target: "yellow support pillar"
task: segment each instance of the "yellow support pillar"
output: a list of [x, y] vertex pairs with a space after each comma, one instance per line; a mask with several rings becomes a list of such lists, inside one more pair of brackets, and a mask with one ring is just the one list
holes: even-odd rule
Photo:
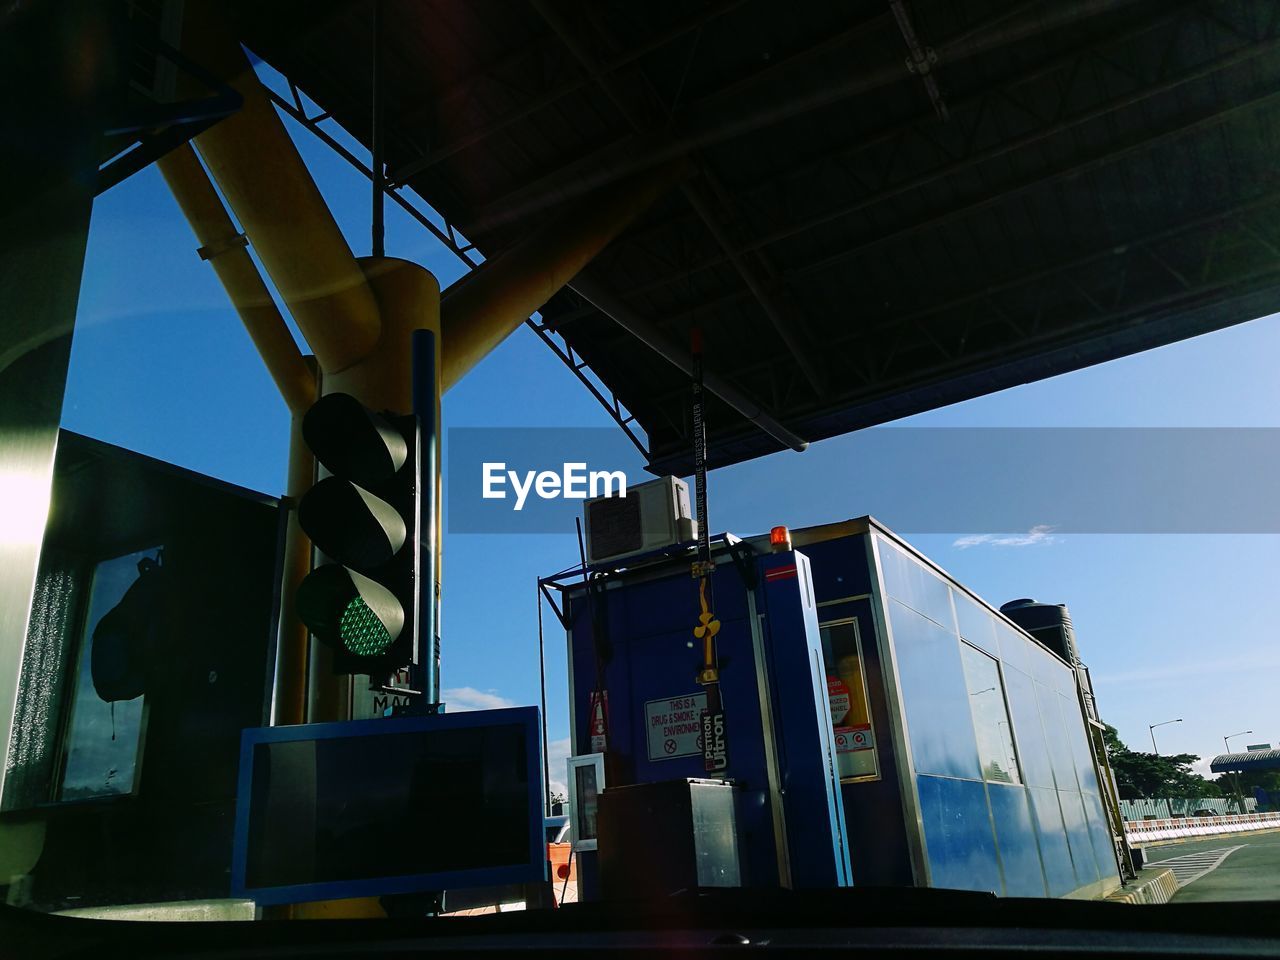
[[306, 723], [309, 632], [296, 613], [296, 595], [298, 587], [311, 570], [312, 550], [311, 542], [298, 522], [297, 503], [314, 481], [316, 460], [303, 438], [301, 428], [303, 411], [298, 411], [291, 420], [286, 496], [289, 512], [282, 565], [280, 612], [272, 714], [273, 726]]
[[659, 167], [593, 195], [495, 259], [486, 263], [447, 289], [442, 306], [443, 352], [442, 384], [447, 391], [532, 314], [560, 290], [606, 246], [690, 170], [686, 160]]
[[[381, 335], [373, 348], [363, 359], [340, 372], [322, 377], [321, 393], [347, 392], [371, 408], [402, 414], [412, 412], [411, 342], [413, 331], [425, 329], [440, 335], [439, 286], [434, 276], [423, 267], [401, 259], [369, 257], [359, 261], [382, 316]], [[310, 658], [307, 717], [310, 722], [350, 718], [352, 698], [358, 692], [351, 677], [333, 675], [330, 650], [322, 644], [313, 644]], [[363, 918], [386, 916], [375, 897], [317, 902], [293, 905], [289, 915], [295, 919]], [[440, 352], [437, 348], [435, 374], [437, 386], [436, 429], [439, 437], [439, 402]], [[437, 510], [436, 581], [439, 585], [441, 528]]]
[[[432, 330], [440, 339], [440, 297], [438, 281], [426, 268], [401, 259], [367, 257], [358, 261], [377, 303], [381, 318], [381, 335], [373, 347], [360, 361], [337, 373], [322, 375], [321, 394], [348, 393], [370, 408], [402, 414], [412, 413], [413, 399], [411, 359], [412, 334], [416, 330]], [[348, 677], [333, 675], [327, 647], [312, 645], [308, 715], [310, 721], [348, 719], [354, 689]], [[441, 537], [439, 475], [437, 471], [436, 559], [436, 585], [440, 582]], [[437, 348], [435, 375], [438, 399], [442, 357]], [[435, 411], [437, 438], [440, 430], [439, 402]]]
[[191, 146], [184, 144], [163, 157], [157, 165], [200, 243], [202, 256], [210, 262], [292, 414], [288, 475], [286, 493], [291, 512], [286, 530], [272, 717], [273, 725], [305, 723], [308, 632], [294, 611], [296, 589], [310, 569], [311, 544], [297, 522], [296, 501], [314, 481], [314, 458], [301, 438], [300, 419], [317, 395], [317, 378], [314, 361], [303, 356], [247, 250], [247, 240], [239, 234]]
[[196, 137], [195, 144], [325, 372], [340, 371], [366, 355], [380, 337], [377, 303], [332, 215], [233, 34], [228, 30], [220, 3], [188, 2], [184, 9], [184, 52], [235, 87], [245, 100], [241, 109]]
[[306, 362], [247, 250], [245, 238], [238, 232], [192, 148], [185, 143], [157, 161], [160, 170], [201, 245], [201, 256], [210, 262], [292, 413], [301, 414], [315, 398], [315, 375]]

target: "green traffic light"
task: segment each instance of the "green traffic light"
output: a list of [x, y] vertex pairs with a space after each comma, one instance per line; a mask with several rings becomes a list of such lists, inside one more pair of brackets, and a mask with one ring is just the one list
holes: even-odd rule
[[393, 638], [381, 620], [362, 598], [357, 596], [350, 601], [342, 613], [339, 630], [343, 644], [349, 652], [357, 656], [381, 656], [392, 646]]

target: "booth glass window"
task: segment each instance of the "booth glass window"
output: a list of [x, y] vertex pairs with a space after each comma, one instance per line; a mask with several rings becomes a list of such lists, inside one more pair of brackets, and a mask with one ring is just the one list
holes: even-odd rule
[[887, 594], [952, 633], [956, 630], [950, 587], [934, 571], [883, 537], [877, 537], [878, 553]]
[[998, 655], [994, 618], [987, 610], [965, 593], [953, 588], [952, 592], [960, 637], [994, 656]]
[[964, 671], [976, 735], [983, 778], [989, 781], [1014, 784], [1021, 782], [1016, 754], [999, 667], [995, 659], [964, 642], [961, 646]]
[[596, 850], [599, 796], [606, 786], [604, 775], [604, 753], [596, 753], [569, 758], [567, 764], [569, 791], [571, 835], [575, 850]]
[[128, 795], [135, 792], [145, 726], [145, 696], [108, 702], [101, 697], [95, 682], [93, 636], [103, 617], [119, 604], [128, 590], [139, 578], [139, 563], [145, 558], [154, 557], [158, 549], [153, 548], [99, 562], [95, 568], [90, 589], [89, 609], [76, 662], [73, 684], [73, 698], [64, 746], [65, 763], [58, 798], [63, 801]]
[[878, 764], [869, 707], [860, 636], [857, 617], [820, 625], [820, 634], [824, 659], [839, 775], [845, 781], [873, 780], [879, 777]]

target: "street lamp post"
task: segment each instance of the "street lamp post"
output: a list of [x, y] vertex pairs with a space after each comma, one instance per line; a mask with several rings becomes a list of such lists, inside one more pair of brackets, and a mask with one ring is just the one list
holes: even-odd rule
[[1149, 725], [1149, 734], [1150, 734], [1153, 746], [1153, 752], [1159, 757], [1159, 753], [1154, 734], [1154, 729], [1157, 727], [1169, 724], [1183, 722], [1182, 718], [1180, 718]]
[[[1175, 719], [1149, 725], [1149, 733], [1151, 737], [1153, 747], [1153, 751], [1158, 758], [1159, 752], [1154, 733], [1156, 727], [1174, 723], [1178, 723], [1183, 722], [1182, 718]], [[1170, 818], [1172, 818], [1172, 812], [1169, 798], [1166, 797], [1166, 810]]]
[[1224, 748], [1225, 752], [1230, 753], [1229, 740], [1238, 736], [1248, 735], [1254, 732], [1251, 730], [1248, 730], [1223, 736], [1224, 741]]
[[[1238, 775], [1238, 771], [1232, 771], [1232, 780], [1234, 784], [1238, 809], [1240, 814], [1244, 814], [1244, 802], [1240, 786]], [[1242, 736], [1252, 734], [1253, 730], [1248, 730], [1223, 736], [1224, 741], [1224, 749], [1225, 753], [1230, 754], [1229, 740], [1238, 736]]]

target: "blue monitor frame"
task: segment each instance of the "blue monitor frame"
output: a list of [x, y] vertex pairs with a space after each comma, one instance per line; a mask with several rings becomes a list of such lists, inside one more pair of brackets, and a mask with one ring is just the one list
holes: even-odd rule
[[[540, 710], [533, 706], [426, 716], [387, 718], [246, 729], [242, 732], [231, 882], [231, 896], [269, 905], [429, 891], [473, 888], [547, 881], [547, 853], [544, 830], [543, 767]], [[530, 843], [525, 863], [473, 869], [263, 887], [247, 887], [248, 850], [255, 746], [264, 744], [468, 729], [517, 725], [524, 729], [529, 790], [528, 810]]]

